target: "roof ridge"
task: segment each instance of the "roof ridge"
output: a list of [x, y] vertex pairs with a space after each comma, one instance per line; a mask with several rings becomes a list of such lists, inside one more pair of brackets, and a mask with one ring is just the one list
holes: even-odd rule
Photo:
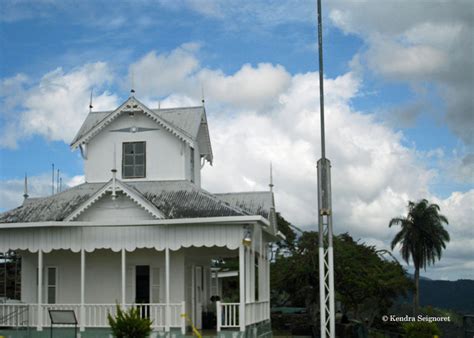
[[271, 191], [263, 190], [261, 191], [247, 191], [235, 192], [217, 193], [213, 193], [217, 195], [221, 195], [240, 194], [249, 194], [266, 193], [271, 193]]
[[202, 106], [190, 106], [186, 107], [179, 107], [161, 108], [154, 108], [150, 110], [156, 111], [173, 110], [186, 110], [190, 109], [203, 108]]

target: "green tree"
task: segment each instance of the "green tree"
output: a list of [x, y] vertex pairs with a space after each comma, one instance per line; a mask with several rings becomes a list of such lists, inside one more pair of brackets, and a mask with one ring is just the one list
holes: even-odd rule
[[418, 311], [419, 307], [419, 287], [420, 269], [422, 268], [426, 270], [426, 266], [434, 263], [441, 258], [442, 250], [446, 248], [446, 244], [450, 239], [448, 232], [444, 229], [443, 225], [448, 223], [447, 218], [440, 213], [440, 207], [435, 204], [430, 204], [425, 198], [416, 203], [409, 201], [407, 216], [393, 218], [389, 223], [389, 227], [396, 225], [400, 225], [401, 229], [395, 236], [391, 244], [392, 251], [399, 243], [402, 258], [409, 264], [411, 258], [415, 269], [415, 292], [413, 302], [415, 315]]
[[[385, 314], [395, 299], [406, 294], [412, 285], [400, 264], [394, 259], [387, 259], [375, 247], [354, 241], [350, 235], [346, 233], [334, 237], [335, 285], [336, 293], [336, 299], [341, 301], [346, 312], [352, 316], [361, 320], [369, 318], [369, 327], [376, 315]], [[318, 247], [318, 232], [301, 232], [303, 233], [293, 241], [293, 248], [290, 253], [277, 255], [271, 269], [272, 305], [288, 305], [306, 307], [312, 316], [314, 324], [318, 326], [319, 292]]]

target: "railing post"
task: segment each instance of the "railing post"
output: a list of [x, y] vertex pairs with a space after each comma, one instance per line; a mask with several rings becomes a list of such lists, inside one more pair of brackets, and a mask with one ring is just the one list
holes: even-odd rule
[[245, 286], [245, 249], [242, 243], [239, 248], [239, 292], [240, 296], [239, 313], [239, 326], [241, 332], [245, 332], [246, 323], [245, 320], [245, 305], [246, 301]]
[[38, 248], [38, 288], [37, 293], [38, 291], [37, 300], [37, 329], [38, 331], [42, 331], [43, 313], [42, 304], [43, 282], [43, 253], [40, 248], [39, 250]]
[[121, 253], [121, 298], [122, 306], [125, 311], [126, 297], [126, 253], [125, 248], [122, 248]]
[[219, 332], [221, 331], [221, 327], [222, 313], [221, 303], [222, 302], [218, 301], [216, 303], [216, 316], [217, 328], [217, 332]]
[[170, 331], [170, 318], [171, 320], [170, 311], [170, 259], [170, 255], [169, 248], [165, 248], [165, 287], [166, 299], [165, 320], [165, 331], [168, 332]]
[[181, 307], [181, 331], [182, 335], [185, 335], [186, 333], [186, 323], [185, 319], [186, 309], [186, 305], [185, 301], [183, 301]]
[[80, 293], [81, 298], [80, 311], [80, 330], [82, 333], [85, 329], [86, 316], [85, 315], [85, 306], [84, 308], [85, 300], [85, 253], [84, 248], [82, 248], [80, 254], [81, 259], [80, 262], [81, 266], [80, 267], [80, 283], [81, 283], [80, 287], [81, 295]]

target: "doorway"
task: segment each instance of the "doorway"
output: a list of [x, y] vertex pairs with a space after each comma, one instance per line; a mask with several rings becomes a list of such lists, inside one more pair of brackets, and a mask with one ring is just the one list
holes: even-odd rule
[[146, 304], [150, 303], [150, 266], [146, 265], [137, 265], [135, 271], [135, 303], [140, 304]]

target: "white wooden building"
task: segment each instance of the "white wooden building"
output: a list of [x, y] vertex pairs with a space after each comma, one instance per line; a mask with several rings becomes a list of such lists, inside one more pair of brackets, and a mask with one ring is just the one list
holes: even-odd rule
[[[184, 334], [189, 331], [191, 321], [198, 329], [213, 315], [217, 331], [254, 332], [259, 325], [269, 325], [270, 315], [269, 292], [269, 245], [277, 236], [274, 199], [272, 191], [213, 194], [201, 188], [201, 169], [207, 161], [212, 164], [213, 157], [206, 115], [204, 106], [167, 109], [151, 109], [132, 96], [114, 111], [90, 112], [71, 145], [71, 149], [80, 149], [84, 162], [85, 183], [47, 197], [26, 199], [18, 208], [0, 214], [0, 251], [14, 250], [22, 256], [21, 303], [0, 305], [0, 316], [6, 325], [16, 325], [12, 314], [27, 306], [29, 313], [28, 324], [40, 330], [50, 325], [47, 309], [73, 309], [78, 317], [81, 330], [108, 326], [106, 314], [115, 312], [116, 303], [125, 307], [138, 306], [143, 315], [151, 317], [154, 330]], [[239, 302], [211, 301], [211, 297], [218, 294], [212, 259], [239, 257]]]

